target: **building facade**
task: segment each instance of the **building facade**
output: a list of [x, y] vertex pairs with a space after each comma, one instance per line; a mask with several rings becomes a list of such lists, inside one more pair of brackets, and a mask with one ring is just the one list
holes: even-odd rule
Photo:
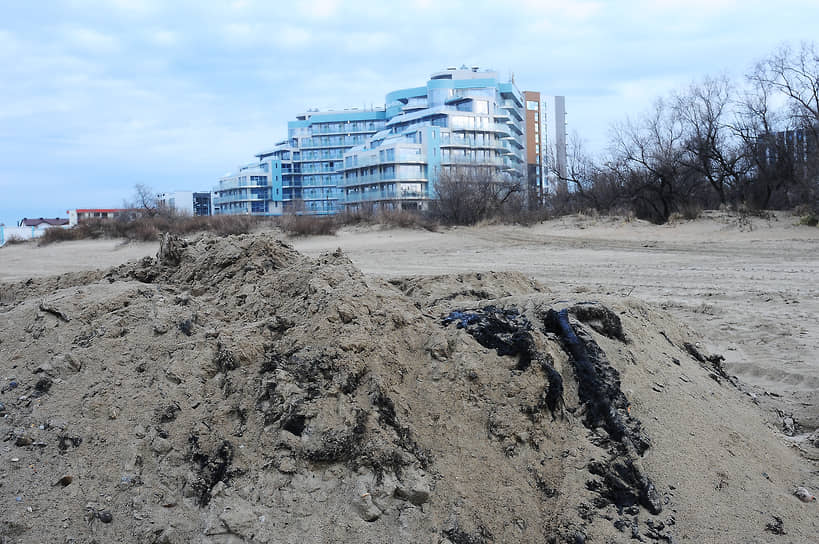
[[541, 129], [541, 125], [543, 118], [541, 108], [541, 96], [539, 92], [524, 91], [525, 110], [526, 158], [526, 179], [531, 203], [539, 203], [543, 201], [545, 189], [544, 185], [543, 154], [546, 144]]
[[425, 86], [400, 90], [389, 93], [386, 98], [386, 126], [382, 131], [345, 153], [342, 186], [342, 201], [345, 207], [353, 209], [372, 206], [405, 209], [423, 209], [436, 194], [435, 185], [439, 179], [466, 167], [478, 167], [494, 181], [520, 183], [524, 175], [525, 149], [522, 95], [513, 82], [500, 82], [497, 72], [464, 67], [452, 68], [433, 74]]
[[340, 208], [343, 153], [381, 130], [386, 125], [384, 108], [369, 110], [353, 110], [303, 113], [288, 124], [288, 139], [279, 142], [271, 149], [258, 153], [256, 161], [240, 167], [236, 173], [221, 178], [214, 197], [214, 214], [226, 214], [280, 215], [286, 212], [323, 215], [336, 213]]
[[69, 225], [73, 226], [84, 220], [95, 219], [114, 219], [133, 214], [136, 210], [120, 208], [116, 209], [109, 208], [107, 209], [80, 209], [66, 210], [69, 217]]
[[762, 134], [757, 137], [755, 149], [758, 163], [769, 167], [780, 165], [789, 165], [795, 167], [811, 165], [815, 167], [819, 153], [819, 125]]
[[210, 192], [178, 191], [173, 192], [157, 194], [157, 204], [161, 207], [173, 210], [184, 215], [195, 216], [208, 216], [212, 214], [212, 200]]
[[544, 173], [546, 177], [545, 187], [554, 192], [567, 192], [568, 165], [567, 156], [567, 116], [564, 96], [553, 96], [543, 101], [542, 106], [543, 129], [544, 141], [542, 148], [545, 152], [543, 156], [544, 162]]
[[[280, 215], [286, 213], [325, 215], [365, 207], [424, 209], [436, 194], [436, 182], [466, 167], [481, 169], [482, 177], [497, 183], [532, 183], [534, 187], [543, 187], [540, 93], [533, 93], [537, 107], [530, 116], [524, 105], [524, 97], [512, 80], [504, 83], [495, 71], [463, 66], [434, 73], [424, 86], [398, 90], [387, 94], [384, 107], [367, 110], [309, 111], [288, 123], [288, 138], [256, 155], [256, 160], [221, 178], [214, 190], [213, 209], [215, 214]], [[536, 176], [528, 176], [531, 165]]]

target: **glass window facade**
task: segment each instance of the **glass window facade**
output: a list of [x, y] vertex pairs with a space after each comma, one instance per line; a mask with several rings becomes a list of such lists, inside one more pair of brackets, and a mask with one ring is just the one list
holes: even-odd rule
[[374, 205], [423, 209], [431, 196], [440, 172], [470, 164], [493, 170], [498, 180], [514, 180], [523, 176], [525, 155], [523, 130], [524, 108], [531, 108], [512, 82], [501, 82], [496, 72], [461, 69], [434, 74], [424, 87], [398, 90], [388, 94], [383, 109], [328, 112], [305, 112], [289, 123], [287, 138], [270, 150], [257, 154], [257, 162], [240, 168], [236, 175], [222, 177], [215, 189], [214, 208], [216, 213], [280, 214], [289, 212], [315, 214], [334, 213], [346, 207]]

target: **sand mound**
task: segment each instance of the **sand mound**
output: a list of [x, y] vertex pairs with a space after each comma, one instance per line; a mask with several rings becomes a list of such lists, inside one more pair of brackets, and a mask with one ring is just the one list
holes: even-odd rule
[[752, 402], [723, 372], [717, 359], [702, 352], [689, 332], [667, 316], [628, 299], [598, 302], [562, 301], [539, 285], [515, 273], [408, 278], [387, 282], [364, 277], [340, 251], [309, 259], [269, 236], [164, 238], [157, 257], [107, 271], [0, 286], [1, 434], [5, 439], [0, 457], [0, 542], [421, 542], [463, 544], [497, 542], [626, 542], [635, 537], [665, 541], [774, 541], [783, 530], [796, 542], [815, 536], [815, 503], [803, 503], [791, 495], [793, 486], [818, 487], [810, 466], [764, 425]]

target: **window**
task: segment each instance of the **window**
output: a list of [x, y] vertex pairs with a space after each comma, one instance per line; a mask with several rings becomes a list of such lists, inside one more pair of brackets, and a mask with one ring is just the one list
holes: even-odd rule
[[539, 107], [538, 108], [539, 105], [537, 101], [526, 101], [526, 106], [527, 110], [534, 111], [538, 111]]

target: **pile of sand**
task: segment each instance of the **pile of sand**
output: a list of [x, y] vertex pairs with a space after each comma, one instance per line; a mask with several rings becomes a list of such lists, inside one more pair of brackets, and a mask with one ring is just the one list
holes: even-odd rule
[[809, 541], [817, 535], [815, 503], [802, 503], [791, 494], [795, 486], [819, 487], [813, 467], [765, 424], [751, 397], [696, 345], [697, 338], [669, 317], [633, 300], [578, 302], [512, 272], [382, 280], [365, 278], [340, 251], [311, 260], [266, 234], [237, 237], [165, 238], [156, 258], [96, 273], [80, 273], [0, 286], [0, 437], [0, 542], [278, 542], [417, 542], [464, 544], [497, 542], [756, 541]]

